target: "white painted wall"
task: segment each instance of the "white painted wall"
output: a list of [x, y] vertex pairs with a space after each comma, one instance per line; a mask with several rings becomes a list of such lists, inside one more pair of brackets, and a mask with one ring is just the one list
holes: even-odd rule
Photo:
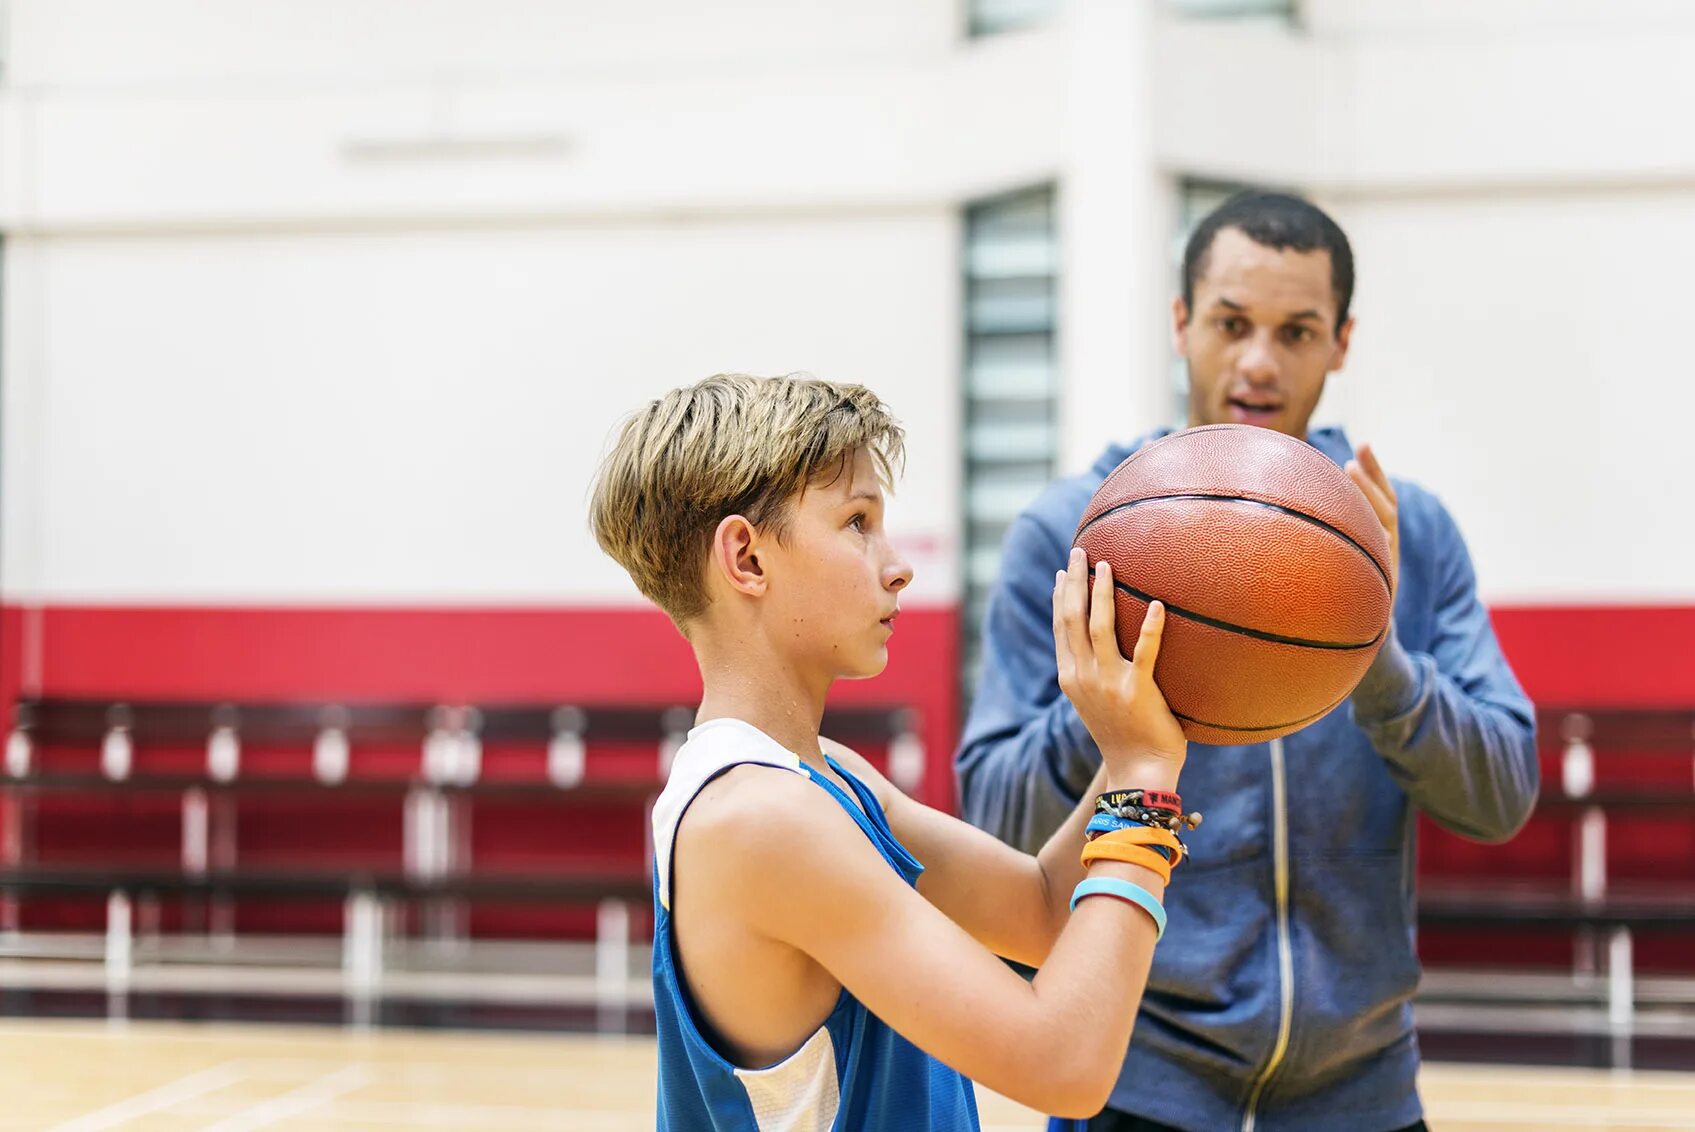
[[952, 598], [952, 511], [957, 492], [955, 217], [948, 211], [878, 217], [579, 228], [538, 227], [394, 233], [25, 239], [11, 245], [12, 293], [35, 292], [8, 309], [4, 575], [10, 593], [66, 601], [637, 601], [627, 578], [595, 549], [586, 527], [586, 485], [617, 421], [649, 396], [717, 371], [795, 371], [870, 384], [887, 399], [915, 434], [910, 470], [890, 519], [919, 556], [915, 598]]
[[[1302, 31], [1215, 21], [1164, 23], [1157, 29], [1154, 164], [1170, 180], [1186, 175], [1305, 186], [1334, 211], [1357, 245], [1359, 326], [1351, 365], [1326, 396], [1317, 417], [1377, 442], [1394, 470], [1425, 482], [1448, 502], [1469, 538], [1486, 598], [1499, 602], [1695, 601], [1695, 509], [1674, 486], [1695, 483], [1695, 390], [1680, 356], [1687, 263], [1695, 249], [1695, 133], [1683, 128], [1681, 108], [1695, 104], [1695, 4], [1637, 2], [1617, 5], [1499, 0], [1311, 0]], [[1070, 463], [1155, 423], [1141, 411], [1074, 416]], [[1113, 282], [1124, 289], [1140, 268], [1122, 234], [1113, 248], [1088, 247], [1090, 264], [1119, 263]], [[1087, 388], [1090, 362], [1115, 363], [1125, 350], [1111, 343], [1090, 357], [1073, 341], [1067, 388]], [[1139, 290], [1163, 312], [1177, 284], [1169, 271], [1158, 287]], [[1167, 334], [1138, 320], [1136, 334]]]
[[828, 66], [932, 55], [951, 46], [963, 16], [950, 0], [729, 0], [709, 5], [680, 0], [274, 0], [9, 0], [8, 83], [43, 88], [147, 86], [208, 91], [307, 82], [320, 86], [361, 86], [404, 77], [475, 78], [600, 73], [642, 83], [682, 72], [777, 73], [802, 60]]
[[1647, 31], [1690, 31], [1691, 14], [1684, 0], [1420, 0], [1299, 0], [1300, 21], [1317, 36], [1344, 37], [1353, 40], [1381, 37], [1432, 39], [1450, 37], [1486, 37], [1517, 41], [1577, 33], [1590, 36]]
[[[12, 33], [22, 79], [0, 101], [0, 220], [10, 232], [42, 233], [231, 229], [367, 228], [522, 219], [619, 222], [650, 215], [813, 213], [945, 205], [1053, 178], [1058, 160], [1060, 39], [1051, 33], [1005, 36], [966, 51], [936, 33], [955, 12], [952, 0], [892, 4], [802, 3], [737, 49], [758, 62], [724, 56], [732, 41], [707, 35], [687, 66], [672, 61], [674, 29], [660, 34], [652, 59], [620, 62], [630, 28], [577, 17], [590, 56], [597, 36], [612, 35], [612, 61], [571, 59], [554, 69], [534, 70], [517, 49], [533, 44], [496, 20], [497, 42], [477, 47], [483, 8], [463, 3], [418, 5], [402, 20], [388, 0], [301, 4], [233, 2], [232, 10], [254, 9], [286, 69], [223, 18], [192, 26], [191, 46], [165, 51], [184, 74], [179, 82], [140, 75], [96, 81], [102, 67], [131, 72], [103, 56], [31, 48], [34, 21], [78, 47], [85, 42], [59, 26], [59, 6], [26, 0]], [[420, 70], [412, 41], [368, 37], [369, 72], [348, 78], [318, 40], [318, 17], [352, 20], [363, 27], [389, 21], [446, 50], [456, 37], [464, 41], [464, 73], [447, 65]], [[171, 26], [214, 4], [138, 0], [113, 19], [120, 30], [149, 10]], [[319, 51], [295, 63], [277, 25], [290, 19]], [[549, 26], [583, 4], [493, 5], [492, 13], [550, 13]], [[690, 12], [741, 11], [737, 6], [695, 5]], [[113, 6], [73, 0], [64, 11]], [[685, 8], [649, 0], [635, 9]]]
[[1687, 366], [1688, 263], [1695, 262], [1695, 193], [1649, 190], [1627, 193], [1340, 201], [1336, 210], [1356, 247], [1360, 276], [1355, 344], [1348, 370], [1335, 381], [1321, 415], [1344, 419], [1357, 439], [1373, 438], [1392, 467], [1439, 492], [1458, 518], [1476, 557], [1485, 594], [1518, 601], [1689, 600], [1695, 597], [1695, 467], [1695, 387]]
[[1684, 262], [1695, 244], [1695, 139], [1677, 113], [1695, 102], [1695, 5], [1647, 0], [1308, 0], [1303, 30], [1176, 21], [1111, 0], [1077, 0], [1053, 27], [967, 43], [955, 0], [631, 0], [11, 0], [0, 103], [0, 226], [6, 233], [0, 452], [0, 585], [9, 601], [634, 601], [629, 585], [591, 546], [580, 513], [588, 472], [618, 414], [664, 387], [725, 368], [811, 371], [871, 383], [913, 427], [913, 464], [893, 517], [921, 568], [917, 597], [953, 600], [958, 422], [957, 209], [976, 196], [1058, 178], [1061, 187], [1067, 466], [1155, 422], [1164, 388], [1165, 310], [1174, 286], [1163, 241], [1177, 177], [1194, 174], [1307, 185], [1333, 206], [1359, 244], [1361, 324], [1354, 361], [1322, 409], [1449, 499], [1472, 541], [1487, 594], [1499, 600], [1695, 600], [1695, 524], [1678, 521], [1676, 485], [1694, 480], [1679, 339]]
[[1013, 145], [1011, 163], [972, 121], [982, 99], [1006, 104], [996, 123], [1037, 137], [1054, 104], [1003, 93], [1045, 40], [1027, 35], [958, 54], [952, 1], [607, 4], [358, 0], [332, 3], [23, 0], [10, 5], [9, 87], [0, 106], [0, 222], [7, 228], [0, 582], [10, 600], [220, 602], [639, 602], [586, 532], [585, 496], [592, 470], [620, 416], [663, 389], [721, 370], [812, 372], [877, 388], [912, 430], [911, 458], [890, 519], [918, 569], [915, 600], [949, 603], [957, 592], [958, 198], [1052, 175], [1042, 145]]

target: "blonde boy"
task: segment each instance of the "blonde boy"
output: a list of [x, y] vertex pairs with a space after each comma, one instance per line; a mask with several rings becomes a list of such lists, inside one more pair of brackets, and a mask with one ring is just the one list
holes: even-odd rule
[[[1173, 791], [1187, 748], [1152, 678], [1164, 616], [1156, 603], [1129, 662], [1116, 646], [1110, 573], [1098, 565], [1093, 581], [1079, 551], [1056, 579], [1052, 609], [1060, 681], [1105, 756], [1094, 790], [1036, 857], [1017, 852], [973, 827], [905, 797], [858, 755], [818, 734], [827, 693], [835, 679], [872, 677], [884, 668], [910, 566], [891, 548], [884, 527], [884, 495], [903, 456], [903, 430], [868, 389], [798, 377], [718, 376], [666, 394], [629, 418], [598, 477], [590, 510], [597, 541], [674, 620], [694, 649], [705, 687], [697, 718], [654, 813], [656, 902], [654, 981], [660, 1058], [658, 1126], [662, 1129], [758, 1130], [976, 1128], [970, 1079], [1040, 1110], [1079, 1118], [1099, 1111], [1117, 1077], [1151, 960], [1168, 869], [1131, 849], [1083, 864], [1079, 856], [1099, 791]], [[1028, 983], [996, 956], [1041, 968]]]

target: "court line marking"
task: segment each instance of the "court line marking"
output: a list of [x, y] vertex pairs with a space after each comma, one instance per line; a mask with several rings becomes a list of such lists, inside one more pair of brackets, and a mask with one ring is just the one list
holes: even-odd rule
[[[314, 1111], [314, 1115], [333, 1126], [356, 1125], [493, 1129], [506, 1132], [524, 1129], [608, 1129], [623, 1130], [652, 1124], [651, 1107], [633, 1107], [626, 1103], [618, 1107], [590, 1108], [483, 1105], [452, 1102], [446, 1103], [331, 1100]], [[230, 1101], [206, 1100], [183, 1105], [175, 1114], [195, 1118], [228, 1117], [235, 1105]], [[1030, 1132], [1010, 1129], [1006, 1132]]]
[[1511, 1128], [1564, 1126], [1573, 1127], [1602, 1128], [1617, 1124], [1632, 1128], [1695, 1130], [1695, 1119], [1687, 1109], [1641, 1108], [1623, 1104], [1600, 1107], [1546, 1106], [1516, 1102], [1461, 1102], [1427, 1105], [1426, 1117], [1435, 1122], [1465, 1122], [1500, 1125]]
[[228, 1061], [168, 1082], [163, 1085], [53, 1126], [48, 1132], [89, 1132], [118, 1127], [139, 1117], [167, 1110], [182, 1102], [225, 1089], [244, 1080], [245, 1074], [240, 1061]]
[[[549, 1062], [538, 1059], [532, 1066], [496, 1063], [481, 1064], [475, 1059], [457, 1060], [413, 1058], [393, 1051], [348, 1051], [357, 1055], [351, 1058], [318, 1057], [252, 1056], [243, 1059], [244, 1069], [250, 1079], [295, 1080], [308, 1074], [329, 1072], [343, 1067], [356, 1060], [369, 1071], [388, 1081], [439, 1081], [442, 1076], [473, 1071], [481, 1079], [496, 1078], [539, 1082], [550, 1088], [558, 1088], [561, 1080], [560, 1056], [574, 1051], [564, 1048], [552, 1055]], [[635, 1066], [608, 1064], [594, 1069], [596, 1079], [626, 1077], [633, 1081], [652, 1082], [653, 1068], [645, 1064]]]
[[341, 1096], [370, 1084], [370, 1074], [363, 1065], [349, 1065], [275, 1097], [262, 1101], [231, 1117], [208, 1126], [203, 1132], [245, 1132], [270, 1126], [333, 1102]]

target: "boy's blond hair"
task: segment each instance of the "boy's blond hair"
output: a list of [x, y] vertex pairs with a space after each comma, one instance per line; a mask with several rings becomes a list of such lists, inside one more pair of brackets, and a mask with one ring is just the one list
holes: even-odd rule
[[786, 534], [789, 502], [809, 484], [842, 470], [861, 447], [871, 451], [883, 487], [889, 488], [904, 457], [904, 431], [875, 394], [861, 385], [832, 383], [801, 375], [777, 377], [720, 374], [663, 395], [629, 417], [600, 469], [590, 506], [591, 524], [600, 547], [626, 569], [640, 590], [682, 627], [705, 610], [708, 601], [703, 564], [710, 539], [723, 517], [738, 514], [782, 541]]

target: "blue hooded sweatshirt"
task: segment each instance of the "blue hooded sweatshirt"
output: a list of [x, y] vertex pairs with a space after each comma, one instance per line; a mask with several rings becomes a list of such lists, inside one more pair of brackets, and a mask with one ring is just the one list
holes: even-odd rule
[[[1459, 530], [1439, 500], [1415, 484], [1394, 480], [1399, 501], [1400, 571], [1392, 637], [1348, 702], [1287, 738], [1244, 746], [1191, 745], [1180, 784], [1186, 807], [1205, 813], [1205, 823], [1188, 838], [1192, 854], [1167, 891], [1169, 928], [1157, 950], [1126, 1062], [1108, 1107], [1196, 1132], [1389, 1132], [1421, 1119], [1411, 1002], [1420, 974], [1414, 947], [1414, 806], [1454, 833], [1480, 841], [1505, 841], [1528, 819], [1538, 787], [1532, 708], [1500, 652]], [[1100, 752], [1056, 681], [1050, 593], [1087, 503], [1109, 472], [1161, 430], [1130, 446], [1109, 448], [1087, 473], [1056, 482], [1013, 522], [1004, 545], [1001, 575], [986, 611], [983, 671], [955, 762], [965, 818], [1024, 851], [1035, 852], [1072, 811], [1100, 764]], [[1353, 456], [1339, 429], [1312, 431], [1308, 442], [1340, 465]]]

